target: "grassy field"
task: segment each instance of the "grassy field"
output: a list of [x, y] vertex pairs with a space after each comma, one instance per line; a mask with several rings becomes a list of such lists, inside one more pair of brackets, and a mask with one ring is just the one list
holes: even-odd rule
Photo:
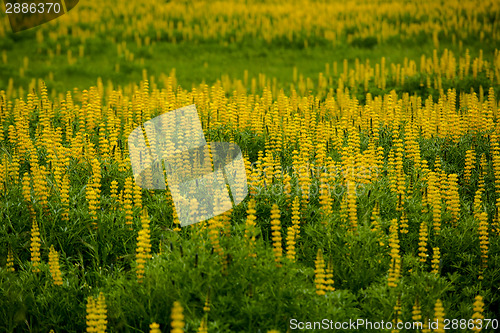
[[[313, 332], [358, 320], [385, 324], [371, 329], [359, 325], [354, 332], [493, 332], [500, 326], [500, 141], [499, 99], [500, 93], [500, 6], [498, 2], [452, 1], [357, 1], [346, 4], [340, 1], [146, 1], [120, 2], [113, 0], [102, 3], [82, 1], [66, 15], [39, 27], [13, 34], [2, 6], [0, 26], [0, 331], [12, 332], [244, 332], [290, 332], [301, 329]], [[237, 142], [244, 155], [249, 194], [241, 204], [212, 219], [181, 228], [173, 203], [176, 189], [150, 190], [137, 187], [132, 171], [127, 138], [133, 129], [158, 115], [195, 103], [207, 141]], [[171, 143], [181, 150], [187, 137]], [[405, 326], [422, 321], [422, 328]]]

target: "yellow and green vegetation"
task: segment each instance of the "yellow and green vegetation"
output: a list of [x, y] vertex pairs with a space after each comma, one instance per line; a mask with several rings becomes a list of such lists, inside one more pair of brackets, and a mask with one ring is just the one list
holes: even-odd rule
[[[287, 332], [291, 318], [304, 322], [364, 320], [392, 322], [423, 321], [422, 332], [443, 331], [446, 319], [500, 319], [500, 225], [500, 1], [324, 1], [320, 0], [262, 1], [258, 0], [128, 1], [82, 1], [67, 14], [44, 25], [13, 34], [3, 7], [0, 21], [0, 331], [86, 332]], [[169, 190], [144, 190], [134, 183], [126, 140], [133, 129], [158, 115], [195, 103], [208, 141], [234, 142], [243, 149], [249, 193], [245, 200], [229, 212], [181, 229]], [[449, 321], [454, 332], [480, 331], [479, 326]], [[495, 323], [483, 324], [482, 332], [493, 332]], [[429, 320], [441, 322], [438, 329], [425, 327]]]

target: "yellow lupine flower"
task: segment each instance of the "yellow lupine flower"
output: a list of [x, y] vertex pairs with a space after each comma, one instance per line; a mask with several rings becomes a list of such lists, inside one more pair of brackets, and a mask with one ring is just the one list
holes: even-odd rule
[[399, 252], [399, 250], [398, 227], [397, 219], [391, 220], [390, 231], [389, 245], [391, 249], [391, 254], [390, 252], [391, 260], [391, 265], [389, 270], [388, 279], [388, 287], [397, 287], [401, 273], [401, 258]]
[[333, 264], [331, 258], [328, 263], [328, 265], [325, 272], [325, 291], [334, 291], [335, 289], [333, 286], [334, 282], [333, 277]]
[[123, 206], [122, 206], [125, 213], [125, 224], [129, 227], [130, 231], [132, 229], [133, 217], [132, 202], [133, 182], [132, 177], [127, 177], [125, 180], [124, 192], [123, 197]]
[[458, 222], [460, 211], [460, 201], [458, 189], [458, 178], [457, 174], [449, 174], [448, 177], [448, 186], [446, 198], [447, 202], [447, 208], [451, 215], [452, 220], [452, 224], [455, 228]]
[[90, 295], [87, 299], [87, 305], [86, 309], [87, 313], [86, 320], [87, 327], [86, 331], [90, 333], [92, 332], [99, 333], [105, 333], [107, 325], [107, 306], [106, 306], [104, 294], [101, 291], [96, 299]]
[[63, 209], [62, 215], [63, 219], [63, 220], [68, 221], [69, 219], [69, 195], [70, 183], [69, 176], [66, 172], [62, 179], [62, 183], [60, 191], [60, 196]]
[[46, 210], [48, 206], [48, 195], [49, 191], [46, 176], [47, 178], [48, 172], [44, 166], [35, 165], [33, 169], [33, 179], [34, 191], [37, 199], [41, 206]]
[[7, 271], [13, 272], [15, 271], [14, 264], [14, 259], [12, 251], [12, 250], [9, 246], [7, 257], [7, 266], [6, 264]]
[[208, 225], [210, 242], [213, 248], [215, 253], [222, 259], [223, 257], [224, 251], [221, 245], [220, 244], [220, 233], [221, 227], [218, 219], [218, 215], [208, 220]]
[[205, 303], [203, 309], [204, 312], [209, 312], [210, 310], [210, 293], [207, 293], [206, 300], [205, 298]]
[[479, 271], [479, 275], [478, 279], [482, 280], [484, 271], [487, 267], [488, 257], [489, 239], [488, 234], [488, 218], [487, 213], [483, 211], [483, 212], [479, 214], [479, 235], [480, 241], [481, 259], [481, 263]]
[[150, 333], [161, 333], [160, 326], [155, 322], [151, 324], [150, 325]]
[[400, 230], [401, 234], [406, 234], [409, 232], [408, 229], [408, 219], [406, 211], [404, 210], [402, 213], [400, 220]]
[[86, 321], [87, 327], [86, 332], [92, 333], [93, 332], [97, 332], [96, 326], [98, 318], [97, 311], [97, 303], [94, 298], [94, 297], [90, 296], [87, 298], [87, 302], [86, 311], [87, 312]]
[[484, 318], [483, 311], [484, 313], [484, 306], [483, 297], [480, 295], [476, 295], [473, 310], [474, 312], [471, 319], [473, 320], [475, 324], [473, 329], [471, 330], [475, 332], [480, 332], [482, 329], [479, 324]]
[[441, 230], [441, 199], [439, 186], [437, 178], [435, 172], [429, 172], [428, 187], [428, 200], [432, 207], [433, 225], [433, 229], [438, 236]]
[[89, 213], [91, 217], [94, 228], [97, 228], [97, 209], [99, 208], [98, 197], [98, 196], [94, 187], [90, 184], [88, 184], [86, 190], [86, 197], [88, 204]]
[[97, 301], [97, 309], [98, 307], [97, 316], [97, 322], [96, 324], [98, 332], [102, 332], [103, 333], [106, 331], [107, 321], [107, 306], [106, 306], [104, 294], [100, 291]]
[[427, 221], [422, 221], [420, 225], [419, 234], [419, 244], [418, 242], [419, 247], [419, 251], [418, 256], [420, 257], [419, 261], [422, 262], [426, 262], [428, 256], [427, 251], [428, 231], [428, 226], [426, 222]]
[[197, 331], [197, 333], [208, 333], [207, 321], [207, 317], [205, 316], [204, 316], [201, 321], [200, 326]]
[[41, 242], [39, 228], [35, 218], [33, 221], [31, 229], [31, 245], [30, 250], [31, 256], [31, 260], [33, 267], [33, 272], [39, 272], [40, 270], [38, 267], [41, 261], [40, 256], [40, 250]]
[[415, 300], [415, 302], [412, 308], [412, 320], [415, 322], [420, 322], [422, 318], [421, 313], [420, 305], [418, 297]]
[[35, 217], [35, 210], [33, 206], [31, 191], [31, 178], [28, 172], [25, 172], [23, 176], [22, 187], [22, 191], [24, 199], [26, 202], [28, 206], [28, 208], [30, 212], [30, 216], [33, 220]]
[[431, 264], [432, 262], [432, 269], [431, 273], [436, 274], [438, 274], [439, 270], [440, 258], [441, 256], [439, 247], [434, 247], [433, 250], [433, 254]]
[[376, 234], [378, 238], [378, 242], [380, 246], [384, 246], [385, 244], [383, 239], [384, 235], [384, 233], [378, 220], [380, 213], [379, 203], [377, 202], [376, 202], [372, 211], [371, 218], [371, 231], [375, 233]]
[[49, 264], [50, 270], [53, 280], [54, 285], [62, 285], [63, 283], [61, 275], [61, 272], [59, 264], [59, 256], [57, 251], [55, 251], [54, 247], [52, 244], [50, 248], [49, 259]]
[[141, 218], [142, 228], [139, 232], [137, 239], [136, 258], [137, 267], [136, 268], [136, 272], [139, 284], [143, 282], [145, 270], [145, 264], [147, 260], [150, 256], [151, 251], [150, 234], [149, 224], [150, 220], [146, 209], [144, 208]]
[[321, 172], [320, 187], [320, 193], [319, 200], [320, 202], [323, 219], [322, 223], [327, 225], [328, 219], [332, 213], [332, 200], [330, 196], [329, 186], [328, 182], [327, 175], [324, 171], [322, 174]]
[[281, 265], [281, 259], [283, 250], [282, 245], [281, 227], [280, 214], [279, 208], [277, 204], [273, 204], [271, 211], [271, 225], [273, 245], [273, 250], [276, 264], [279, 268]]
[[[399, 323], [402, 323], [401, 316], [402, 316], [401, 309], [401, 296], [399, 296], [394, 307], [394, 318], [392, 321], [392, 322], [395, 328]], [[394, 328], [391, 332], [392, 333], [398, 333], [399, 331], [398, 329]]]
[[475, 155], [474, 150], [467, 150], [466, 153], [465, 161], [464, 176], [464, 180], [465, 182], [469, 182], [471, 178], [472, 172], [474, 168], [475, 162]]
[[433, 330], [435, 331], [433, 332], [440, 333], [444, 333], [445, 331], [444, 326], [445, 328], [445, 321], [444, 323], [445, 315], [444, 308], [442, 303], [440, 299], [438, 299], [435, 304], [434, 313], [434, 321], [438, 321], [438, 328]]
[[325, 269], [325, 264], [323, 256], [323, 252], [320, 248], [318, 250], [315, 262], [315, 278], [316, 294], [320, 295], [324, 295], [325, 293], [326, 286], [325, 285], [325, 276], [326, 278]]
[[257, 232], [256, 223], [255, 224], [256, 216], [256, 212], [255, 207], [256, 205], [255, 200], [253, 197], [249, 200], [248, 204], [246, 224], [245, 231], [245, 238], [247, 242], [248, 254], [251, 257], [256, 257], [255, 248], [255, 240]]
[[181, 302], [175, 301], [172, 308], [171, 317], [172, 321], [171, 322], [171, 326], [172, 328], [171, 333], [180, 333], [184, 332], [184, 325], [185, 327], [184, 321], [183, 308], [180, 303]]
[[142, 208], [142, 190], [138, 185], [134, 184], [133, 189], [133, 195], [134, 207]]

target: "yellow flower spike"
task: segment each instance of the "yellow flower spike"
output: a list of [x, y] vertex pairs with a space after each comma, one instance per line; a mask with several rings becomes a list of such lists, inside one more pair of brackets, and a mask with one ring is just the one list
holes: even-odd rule
[[92, 224], [96, 229], [97, 227], [97, 211], [99, 206], [98, 201], [98, 197], [94, 187], [90, 184], [88, 184], [86, 190], [86, 197], [88, 204], [88, 210], [92, 220]]
[[326, 225], [328, 223], [328, 219], [332, 213], [332, 199], [331, 199], [329, 187], [327, 175], [324, 171], [322, 174], [321, 172], [320, 185], [320, 194], [319, 198], [321, 209], [323, 219], [322, 223]]
[[[483, 298], [480, 294], [475, 297], [475, 301], [473, 305], [473, 310], [474, 312], [471, 319], [475, 322], [473, 323], [478, 323], [485, 318], [483, 314], [484, 310], [484, 303]], [[471, 330], [474, 332], [479, 332], [483, 329], [479, 327], [482, 325], [474, 325], [474, 328]]]
[[203, 309], [204, 312], [209, 312], [210, 310], [210, 290], [207, 294], [205, 301], [205, 303]]
[[31, 231], [31, 245], [30, 250], [31, 256], [31, 260], [33, 267], [33, 272], [40, 272], [39, 266], [41, 262], [40, 255], [40, 250], [41, 242], [39, 228], [35, 218], [33, 221]]
[[60, 193], [60, 196], [63, 210], [62, 215], [63, 220], [68, 221], [69, 219], [69, 197], [70, 183], [69, 176], [67, 173], [63, 175], [62, 182]]
[[[394, 318], [392, 322], [395, 328], [400, 323], [402, 323], [401, 316], [402, 316], [401, 309], [401, 296], [398, 296], [396, 303], [394, 307]], [[398, 333], [399, 331], [400, 330], [394, 329], [393, 329], [391, 333]]]
[[420, 258], [419, 262], [426, 262], [428, 256], [427, 252], [428, 232], [428, 226], [426, 222], [427, 221], [422, 221], [420, 225], [419, 234], [419, 244], [418, 242], [419, 247], [419, 251], [418, 255]]
[[433, 264], [431, 265], [432, 269], [431, 273], [436, 274], [438, 274], [440, 261], [441, 256], [439, 247], [434, 247], [433, 250], [433, 254], [431, 263]]
[[114, 179], [111, 183], [110, 188], [110, 195], [113, 199], [118, 200], [118, 182], [115, 180]]
[[98, 297], [97, 302], [97, 318], [96, 327], [98, 332], [103, 333], [106, 331], [107, 321], [107, 306], [106, 306], [104, 294], [101, 292]]
[[357, 214], [357, 206], [356, 199], [357, 201], [356, 188], [356, 184], [348, 178], [347, 183], [347, 194], [346, 199], [348, 215], [349, 231], [357, 235], [357, 229], [358, 225], [357, 220], [358, 219]]
[[465, 161], [464, 176], [464, 180], [466, 183], [470, 182], [473, 168], [474, 169], [476, 161], [475, 157], [475, 153], [474, 150], [467, 150], [466, 152]]
[[408, 229], [408, 219], [406, 211], [403, 211], [401, 216], [400, 223], [400, 233], [403, 234], [408, 234], [409, 230]]
[[305, 213], [307, 206], [309, 202], [310, 190], [311, 181], [310, 174], [310, 165], [303, 155], [299, 166], [299, 184], [302, 195], [301, 200], [302, 198], [302, 213]]
[[440, 299], [438, 299], [435, 304], [434, 313], [434, 321], [438, 321], [438, 328], [433, 330], [435, 331], [433, 332], [440, 333], [445, 333], [445, 328], [444, 330], [445, 324], [444, 320], [445, 318], [445, 314], [443, 305]]
[[295, 254], [296, 256], [295, 247], [296, 242], [295, 239], [295, 227], [291, 226], [287, 228], [286, 235], [287, 233], [286, 240], [286, 256], [290, 261], [294, 262], [295, 260]]
[[289, 227], [287, 231], [286, 246], [287, 253], [286, 256], [290, 261], [294, 262], [296, 259], [296, 252], [295, 247], [299, 236], [300, 228], [300, 201], [298, 196], [295, 196], [292, 206], [292, 226]]
[[321, 296], [325, 294], [325, 288], [326, 290], [325, 281], [326, 283], [325, 278], [326, 277], [325, 270], [325, 264], [323, 256], [323, 252], [320, 248], [318, 250], [315, 262], [315, 281], [314, 281], [316, 288], [316, 294]]
[[325, 275], [325, 291], [334, 291], [335, 289], [333, 286], [334, 282], [333, 277], [333, 263], [331, 259], [330, 259], [328, 263], [327, 270], [326, 268]]
[[384, 233], [380, 224], [377, 219], [380, 217], [380, 211], [379, 204], [380, 203], [376, 202], [373, 209], [371, 216], [371, 231], [374, 232], [377, 236], [379, 241], [379, 245], [383, 247], [385, 244], [383, 239], [384, 237]]
[[281, 267], [281, 259], [283, 254], [281, 230], [280, 210], [277, 204], [273, 204], [271, 211], [271, 225], [273, 245], [273, 249], [275, 260], [277, 267]]
[[257, 235], [256, 218], [256, 211], [255, 207], [256, 205], [255, 200], [252, 196], [248, 203], [247, 216], [245, 230], [245, 238], [247, 243], [248, 253], [248, 257], [256, 257], [255, 248], [255, 239]]
[[98, 332], [96, 326], [97, 326], [97, 322], [98, 312], [96, 301], [93, 296], [89, 296], [87, 299], [87, 303], [86, 310], [87, 313], [86, 320], [87, 327], [86, 332], [92, 333], [93, 332]]
[[47, 179], [48, 173], [44, 165], [40, 166], [37, 163], [33, 168], [33, 182], [35, 195], [39, 203], [44, 209], [46, 212], [48, 209], [48, 193], [50, 193], [48, 186]]
[[208, 333], [207, 317], [205, 316], [204, 316], [201, 321], [200, 326], [197, 331], [197, 333]]
[[419, 301], [418, 296], [415, 300], [415, 302], [412, 308], [412, 320], [415, 322], [420, 322], [422, 318], [421, 314], [421, 310]]
[[142, 190], [138, 185], [134, 184], [133, 189], [133, 195], [134, 207], [141, 208], [142, 208]]
[[137, 240], [136, 257], [136, 264], [137, 262], [136, 272], [139, 284], [143, 282], [145, 271], [145, 265], [146, 261], [151, 257], [151, 253], [150, 231], [149, 226], [150, 220], [146, 209], [144, 208], [142, 213], [141, 220], [142, 227], [138, 234]]
[[482, 280], [483, 278], [484, 271], [488, 266], [488, 250], [489, 246], [488, 223], [488, 218], [487, 213], [483, 211], [483, 212], [479, 214], [479, 237], [480, 241], [481, 261], [479, 272], [479, 275], [478, 279]]
[[172, 308], [171, 317], [172, 321], [171, 322], [171, 326], [172, 328], [171, 333], [180, 333], [184, 332], [184, 325], [185, 327], [184, 321], [183, 308], [180, 303], [181, 302], [175, 301]]
[[[395, 158], [395, 167], [394, 171], [395, 173], [395, 177], [396, 191], [400, 198], [400, 201], [404, 202], [406, 195], [406, 181], [405, 174], [403, 168], [403, 141], [398, 138], [395, 143], [394, 147], [396, 151]], [[401, 205], [399, 205], [399, 209], [402, 209]]]
[[448, 177], [448, 186], [447, 190], [446, 195], [447, 210], [450, 212], [452, 225], [454, 227], [458, 226], [458, 222], [460, 211], [460, 201], [458, 189], [458, 174], [449, 174]]
[[125, 180], [124, 192], [123, 197], [123, 204], [122, 209], [124, 210], [125, 214], [125, 224], [130, 228], [128, 229], [132, 230], [133, 216], [132, 198], [133, 188], [133, 182], [132, 177], [127, 177]]
[[150, 325], [150, 333], [161, 333], [160, 326], [155, 322], [151, 324]]
[[35, 211], [33, 205], [31, 191], [31, 178], [28, 172], [25, 172], [23, 176], [22, 187], [22, 189], [23, 197], [27, 204], [28, 208], [29, 209], [31, 218], [34, 219], [35, 217]]
[[433, 229], [437, 236], [439, 235], [441, 230], [441, 198], [439, 186], [435, 172], [429, 172], [428, 187], [428, 201], [432, 207]]
[[106, 306], [104, 294], [101, 291], [96, 299], [90, 295], [87, 299], [87, 304], [86, 309], [87, 313], [86, 320], [87, 327], [86, 331], [90, 333], [90, 332], [101, 333], [105, 333], [107, 325], [107, 306]]
[[62, 285], [63, 283], [61, 275], [60, 267], [59, 262], [59, 257], [58, 253], [54, 248], [52, 244], [50, 248], [49, 259], [49, 264], [51, 276], [52, 276], [54, 285]]
[[215, 253], [222, 259], [224, 255], [224, 251], [221, 245], [220, 244], [220, 236], [221, 228], [218, 220], [218, 216], [217, 216], [208, 220], [208, 231], [210, 242], [213, 248]]
[[6, 265], [7, 271], [13, 272], [15, 271], [14, 264], [14, 259], [12, 251], [12, 250], [9, 246], [7, 257], [7, 263]]
[[110, 146], [108, 138], [105, 130], [106, 128], [104, 123], [100, 123], [98, 130], [99, 134], [99, 148], [100, 154], [102, 158], [107, 159], [110, 157]]
[[389, 241], [389, 245], [391, 249], [390, 255], [391, 257], [391, 265], [389, 270], [388, 279], [388, 286], [396, 288], [398, 283], [401, 275], [401, 259], [399, 251], [400, 245], [399, 247], [398, 230], [398, 223], [397, 219], [391, 220]]

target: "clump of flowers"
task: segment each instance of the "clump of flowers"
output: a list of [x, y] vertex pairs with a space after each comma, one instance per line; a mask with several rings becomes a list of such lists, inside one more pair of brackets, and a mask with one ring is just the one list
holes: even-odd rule
[[90, 296], [87, 299], [87, 317], [86, 315], [87, 332], [102, 333], [106, 332], [107, 320], [107, 306], [106, 306], [104, 294], [101, 292], [97, 298]]

